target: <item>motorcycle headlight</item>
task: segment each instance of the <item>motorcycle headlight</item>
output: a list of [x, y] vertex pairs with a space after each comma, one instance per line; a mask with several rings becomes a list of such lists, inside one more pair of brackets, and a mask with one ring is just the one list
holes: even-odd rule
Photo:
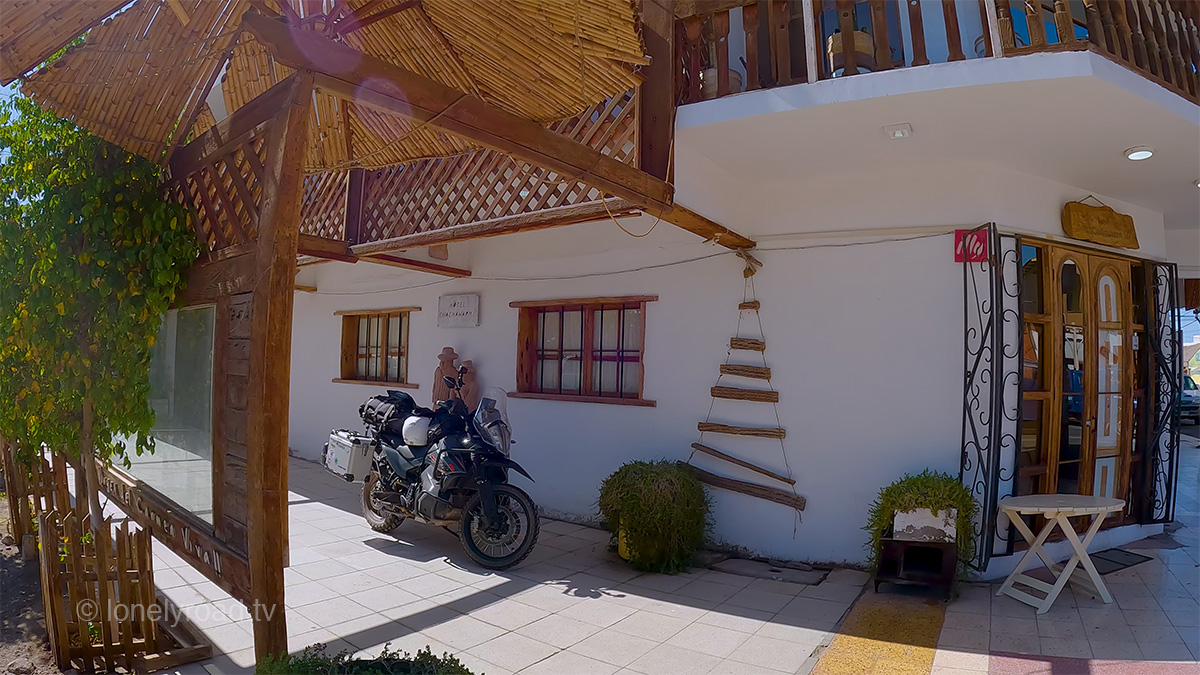
[[496, 421], [486, 426], [484, 430], [490, 440], [500, 452], [506, 456], [510, 455], [511, 437], [510, 432], [506, 424], [501, 421]]

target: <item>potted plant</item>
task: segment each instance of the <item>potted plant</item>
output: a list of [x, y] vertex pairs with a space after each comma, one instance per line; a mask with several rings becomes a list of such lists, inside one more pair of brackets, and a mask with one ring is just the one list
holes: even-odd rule
[[614, 543], [633, 567], [646, 571], [673, 573], [686, 568], [696, 550], [700, 547], [710, 526], [708, 495], [687, 464], [670, 461], [635, 461], [627, 463], [603, 481], [598, 505], [602, 516], [613, 534]]
[[880, 569], [880, 554], [885, 540], [895, 539], [916, 542], [953, 543], [957, 553], [958, 572], [964, 571], [973, 556], [973, 520], [977, 506], [971, 493], [956, 477], [949, 474], [926, 470], [919, 474], [906, 476], [882, 489], [869, 511], [868, 524], [863, 528], [871, 534], [869, 545], [869, 563], [878, 580]]

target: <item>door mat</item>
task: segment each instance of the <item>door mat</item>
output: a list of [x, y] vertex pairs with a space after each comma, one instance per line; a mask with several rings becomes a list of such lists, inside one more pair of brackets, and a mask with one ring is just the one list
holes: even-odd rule
[[1182, 544], [1177, 541], [1169, 534], [1164, 533], [1155, 535], [1125, 545], [1125, 549], [1173, 549], [1182, 548]]
[[1089, 555], [1098, 572], [1102, 575], [1109, 574], [1151, 560], [1151, 557], [1117, 548], [1111, 548], [1106, 550], [1095, 553]]

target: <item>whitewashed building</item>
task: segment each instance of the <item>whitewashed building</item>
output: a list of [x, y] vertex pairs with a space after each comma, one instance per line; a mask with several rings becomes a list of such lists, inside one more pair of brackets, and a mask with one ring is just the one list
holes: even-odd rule
[[[706, 433], [703, 444], [793, 479], [804, 510], [714, 488], [714, 540], [760, 555], [816, 562], [859, 563], [865, 558], [865, 514], [881, 486], [927, 468], [963, 475], [984, 505], [979, 566], [994, 578], [1013, 565], [1007, 524], [994, 522], [995, 500], [1012, 493], [1077, 492], [1124, 497], [1130, 509], [1099, 535], [1098, 544], [1117, 545], [1161, 531], [1170, 517], [1178, 436], [1170, 412], [1179, 347], [1172, 323], [1184, 279], [1200, 279], [1200, 122], [1194, 49], [1179, 66], [1168, 52], [1152, 67], [1139, 23], [1108, 9], [1093, 27], [1081, 3], [1068, 3], [1076, 37], [1059, 40], [1053, 9], [1030, 21], [987, 3], [961, 2], [948, 22], [939, 3], [922, 3], [916, 15], [890, 3], [882, 23], [860, 2], [852, 19], [870, 42], [853, 56], [862, 72], [847, 77], [846, 53], [825, 51], [841, 18], [832, 3], [785, 3], [790, 48], [750, 6], [679, 19], [676, 35], [674, 129], [642, 120], [663, 84], [651, 74], [640, 92], [557, 127], [627, 161], [671, 160], [676, 201], [756, 243], [751, 255], [763, 265], [747, 284], [736, 252], [548, 172], [475, 153], [401, 168], [312, 179], [311, 195], [329, 184], [348, 191], [309, 217], [307, 251], [295, 292], [289, 446], [300, 457], [317, 460], [331, 428], [359, 428], [358, 405], [369, 396], [400, 386], [428, 406], [439, 352], [447, 345], [475, 366], [481, 386], [508, 390], [517, 459], [537, 480], [524, 486], [547, 514], [592, 521], [601, 480], [630, 459], [690, 459], [700, 422], [786, 430], [784, 440]], [[1063, 230], [1064, 205], [1079, 201], [1131, 217], [1136, 246], [1108, 246], [1101, 231], [1073, 239]], [[778, 403], [712, 398], [722, 363], [765, 365], [771, 381], [723, 375], [720, 386], [778, 391]], [[712, 473], [793, 492], [786, 484], [698, 452], [691, 462]], [[956, 262], [956, 230], [988, 242], [981, 262]], [[763, 339], [766, 351], [729, 350], [732, 337]], [[914, 17], [923, 17], [924, 59], [913, 53]], [[1179, 16], [1179, 34], [1195, 36], [1195, 17]], [[367, 211], [341, 212], [364, 192]], [[342, 238], [351, 244], [343, 254], [327, 240]], [[439, 316], [439, 304], [453, 301], [457, 311]]]

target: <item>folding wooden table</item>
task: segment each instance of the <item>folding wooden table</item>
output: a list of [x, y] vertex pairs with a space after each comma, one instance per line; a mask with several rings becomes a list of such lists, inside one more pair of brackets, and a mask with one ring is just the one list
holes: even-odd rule
[[[1006, 595], [1037, 608], [1037, 615], [1047, 612], [1068, 581], [1098, 595], [1106, 604], [1113, 601], [1101, 577], [1088, 555], [1087, 549], [1108, 514], [1122, 510], [1125, 504], [1123, 500], [1085, 495], [1048, 494], [1013, 497], [1000, 500], [998, 507], [1010, 520], [1030, 546], [1023, 557], [999, 589], [996, 595]], [[1061, 529], [1074, 551], [1072, 557], [1060, 568], [1042, 547], [1055, 528]], [[1022, 573], [1034, 562], [1038, 557], [1055, 578], [1055, 583], [1051, 584]], [[1081, 541], [1068, 518], [1090, 516], [1093, 520]], [[1021, 516], [1040, 515], [1045, 517], [1046, 523], [1036, 537]], [[1043, 599], [1014, 587], [1016, 582], [1045, 594]]]

